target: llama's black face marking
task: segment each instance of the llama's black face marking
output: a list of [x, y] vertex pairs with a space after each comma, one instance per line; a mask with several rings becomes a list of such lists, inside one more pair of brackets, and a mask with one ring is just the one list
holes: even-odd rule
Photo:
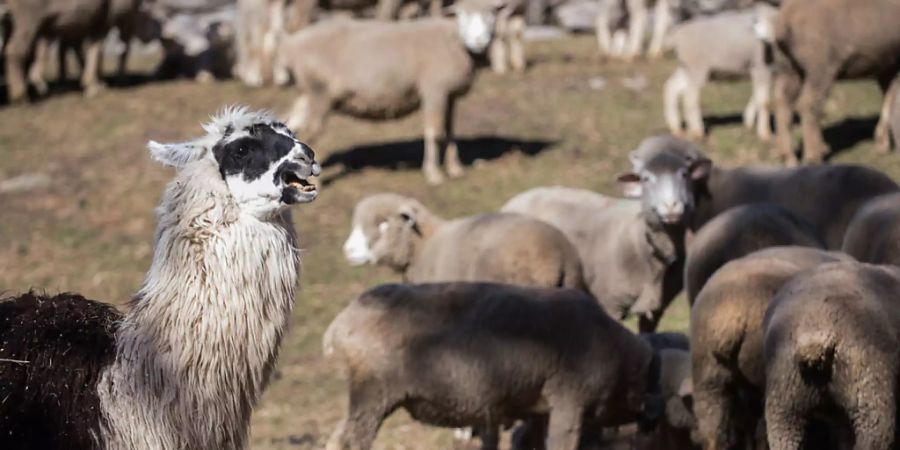
[[281, 206], [312, 201], [318, 193], [315, 185], [307, 181], [309, 177], [320, 174], [320, 166], [315, 161], [315, 154], [310, 148], [296, 139], [291, 131], [282, 124], [277, 122], [250, 125], [240, 130], [233, 131], [212, 149], [213, 155], [218, 163], [220, 172], [238, 203], [256, 214], [264, 214]]

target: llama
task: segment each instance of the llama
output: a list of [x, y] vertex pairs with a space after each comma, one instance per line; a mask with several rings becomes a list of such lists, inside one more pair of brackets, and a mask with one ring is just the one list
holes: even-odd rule
[[292, 132], [265, 112], [251, 112], [244, 108], [228, 108], [203, 127], [208, 135], [190, 142], [163, 145], [152, 141], [148, 145], [153, 159], [178, 169], [173, 181], [166, 188], [158, 208], [153, 261], [143, 284], [132, 300], [130, 312], [121, 315], [109, 307], [68, 293], [49, 298], [31, 293], [0, 301], [0, 437], [0, 449], [237, 449], [246, 448], [250, 415], [270, 377], [291, 312], [300, 268], [298, 241], [287, 206], [314, 201], [319, 191], [307, 178], [321, 173], [312, 150], [295, 138]]

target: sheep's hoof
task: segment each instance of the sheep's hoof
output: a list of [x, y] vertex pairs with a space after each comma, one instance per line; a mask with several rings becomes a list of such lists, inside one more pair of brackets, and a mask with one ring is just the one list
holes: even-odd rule
[[199, 71], [195, 77], [195, 81], [202, 84], [208, 84], [215, 81], [215, 77], [211, 73], [207, 71]]
[[95, 97], [98, 94], [106, 89], [105, 84], [101, 83], [95, 83], [84, 87], [84, 97], [89, 98]]
[[451, 165], [447, 167], [447, 173], [450, 178], [458, 178], [463, 176], [465, 172], [465, 171], [461, 166], [457, 165]]
[[890, 137], [888, 136], [887, 132], [877, 128], [875, 138], [875, 142], [878, 153], [885, 155], [891, 153]]
[[48, 86], [45, 82], [41, 81], [39, 82], [32, 82], [34, 86], [35, 90], [39, 96], [45, 96], [48, 92]]
[[444, 181], [444, 177], [439, 170], [426, 170], [425, 173], [426, 182], [430, 185], [434, 186], [442, 184]]

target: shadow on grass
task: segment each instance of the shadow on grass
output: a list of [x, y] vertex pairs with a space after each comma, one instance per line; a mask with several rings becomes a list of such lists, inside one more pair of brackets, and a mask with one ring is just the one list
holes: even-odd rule
[[703, 118], [704, 124], [707, 129], [707, 134], [711, 133], [712, 130], [720, 126], [741, 125], [743, 124], [743, 118], [742, 114], [736, 113], [734, 114], [730, 114], [710, 116], [706, 116]]
[[[47, 83], [48, 87], [48, 92], [44, 95], [39, 95], [33, 86], [29, 84], [27, 93], [29, 103], [39, 103], [55, 96], [76, 92], [81, 92], [82, 88], [78, 79], [71, 75], [65, 80], [58, 80], [51, 76]], [[107, 89], [126, 89], [164, 80], [153, 75], [145, 74], [128, 74], [122, 78], [112, 75], [103, 77], [102, 81], [106, 86]], [[8, 89], [5, 82], [0, 85], [0, 106], [9, 106], [8, 95]]]
[[875, 127], [879, 118], [877, 115], [869, 117], [853, 117], [847, 118], [823, 130], [823, 135], [825, 142], [831, 147], [831, 152], [825, 159], [830, 159], [839, 153], [853, 147], [857, 144], [868, 139], [873, 139]]
[[[340, 171], [323, 177], [322, 182], [324, 186], [365, 168], [380, 168], [394, 170], [407, 169], [420, 170], [423, 158], [424, 144], [422, 138], [410, 140], [363, 145], [337, 151], [329, 155], [322, 164], [324, 169], [340, 166]], [[512, 152], [519, 152], [531, 156], [536, 155], [554, 144], [554, 141], [542, 140], [524, 140], [512, 138], [491, 136], [460, 139], [456, 141], [459, 149], [460, 158], [465, 166], [476, 160], [493, 160]]]

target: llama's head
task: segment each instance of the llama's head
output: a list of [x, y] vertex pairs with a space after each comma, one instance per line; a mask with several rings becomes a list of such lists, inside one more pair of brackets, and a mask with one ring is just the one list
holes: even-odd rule
[[203, 127], [208, 135], [189, 142], [166, 144], [150, 141], [148, 147], [154, 160], [179, 169], [201, 160], [210, 161], [217, 165], [219, 173], [235, 203], [241, 210], [259, 217], [264, 217], [288, 205], [311, 202], [318, 196], [317, 186], [307, 180], [312, 176], [319, 175], [321, 169], [315, 158], [313, 150], [296, 138], [293, 132], [266, 112], [252, 112], [243, 107], [231, 107], [224, 110]]

